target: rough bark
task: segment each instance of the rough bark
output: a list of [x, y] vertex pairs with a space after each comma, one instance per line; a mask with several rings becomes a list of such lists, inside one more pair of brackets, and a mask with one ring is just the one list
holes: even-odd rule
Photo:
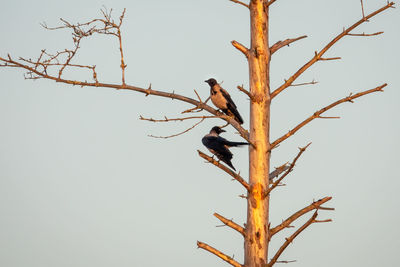
[[268, 224], [269, 210], [269, 196], [265, 196], [263, 192], [269, 187], [269, 173], [270, 151], [269, 137], [270, 107], [269, 68], [270, 55], [268, 41], [268, 8], [262, 0], [252, 0], [250, 4], [251, 46], [248, 53], [249, 69], [250, 91], [253, 96], [250, 107], [250, 141], [255, 146], [251, 146], [249, 152], [250, 165], [249, 170], [249, 182], [250, 188], [247, 199], [248, 203], [247, 219], [244, 244], [245, 252], [244, 266], [249, 267], [257, 267], [266, 266], [268, 259], [268, 236], [269, 228]]

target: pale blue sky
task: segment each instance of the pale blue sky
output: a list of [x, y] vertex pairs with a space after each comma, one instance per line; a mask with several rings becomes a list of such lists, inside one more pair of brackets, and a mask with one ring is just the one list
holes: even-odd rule
[[[209, 120], [187, 134], [168, 140], [149, 138], [147, 134], [168, 135], [185, 129], [190, 123], [155, 124], [138, 120], [139, 115], [158, 118], [176, 116], [190, 106], [171, 100], [111, 89], [74, 87], [43, 80], [36, 81], [24, 80], [21, 70], [1, 68], [0, 73], [0, 231], [0, 266], [15, 267], [98, 267], [213, 266], [229, 266], [204, 250], [196, 250], [196, 239], [205, 242], [242, 261], [242, 238], [231, 229], [215, 227], [221, 223], [211, 215], [217, 212], [241, 224], [245, 222], [245, 201], [237, 196], [244, 193], [240, 185], [197, 156], [196, 149], [206, 151], [199, 140], [212, 127], [223, 122]], [[332, 218], [333, 223], [313, 225], [300, 236], [282, 256], [281, 260], [298, 260], [290, 266], [397, 266], [400, 243], [398, 191], [400, 187], [398, 170], [400, 95], [398, 9], [391, 9], [377, 16], [356, 31], [370, 33], [384, 30], [386, 34], [374, 37], [346, 37], [326, 54], [331, 57], [342, 56], [340, 61], [316, 63], [298, 82], [318, 81], [318, 85], [289, 88], [273, 102], [271, 132], [273, 140], [320, 108], [350, 93], [372, 88], [387, 82], [386, 92], [365, 96], [352, 104], [346, 103], [329, 112], [329, 116], [341, 116], [340, 120], [316, 120], [274, 151], [271, 165], [276, 166], [292, 159], [298, 152], [297, 147], [313, 142], [286, 181], [287, 186], [278, 188], [272, 195], [271, 219], [274, 226], [295, 211], [322, 197], [334, 196], [328, 206], [337, 208], [332, 212], [320, 212], [321, 219]], [[193, 88], [205, 99], [209, 93], [205, 78], [214, 77], [230, 92], [245, 120], [244, 127], [248, 128], [248, 101], [246, 96], [235, 89], [238, 84], [248, 85], [247, 65], [242, 55], [229, 42], [234, 39], [249, 45], [248, 16], [246, 9], [227, 0], [113, 1], [4, 1], [0, 18], [1, 54], [36, 58], [43, 48], [54, 51], [72, 47], [68, 31], [49, 32], [40, 27], [40, 21], [56, 26], [60, 17], [74, 22], [88, 20], [99, 16], [102, 5], [115, 10], [116, 17], [126, 7], [127, 11], [123, 29], [127, 84], [145, 87], [151, 82], [154, 89], [172, 91], [194, 97]], [[277, 0], [271, 9], [271, 42], [303, 35], [310, 36], [273, 54], [271, 85], [276, 88], [346, 26], [350, 25], [361, 17], [360, 0], [314, 1]], [[120, 74], [117, 41], [108, 38], [97, 37], [84, 42], [76, 63], [97, 64], [100, 82], [120, 83]], [[247, 177], [247, 149], [234, 149], [233, 164]], [[366, 14], [386, 4], [386, 0], [365, 1]], [[272, 254], [293, 229], [276, 236], [271, 246]], [[231, 127], [225, 137], [240, 140]], [[79, 79], [91, 79], [79, 73]]]

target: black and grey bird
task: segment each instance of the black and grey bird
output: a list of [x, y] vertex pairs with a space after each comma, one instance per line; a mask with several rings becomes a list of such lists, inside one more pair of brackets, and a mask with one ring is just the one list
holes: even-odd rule
[[233, 154], [230, 152], [229, 147], [235, 147], [245, 145], [249, 145], [249, 143], [243, 142], [231, 142], [218, 135], [221, 133], [226, 131], [217, 126], [216, 126], [211, 129], [210, 133], [206, 135], [202, 138], [202, 142], [204, 146], [206, 146], [208, 150], [212, 153], [217, 156], [218, 159], [224, 162], [234, 170], [237, 171], [232, 164], [231, 161]]
[[235, 104], [231, 98], [228, 92], [221, 87], [214, 78], [210, 78], [209, 80], [204, 81], [210, 85], [210, 96], [211, 100], [215, 106], [229, 116], [232, 116], [239, 124], [243, 124], [243, 120], [237, 109], [236, 105]]

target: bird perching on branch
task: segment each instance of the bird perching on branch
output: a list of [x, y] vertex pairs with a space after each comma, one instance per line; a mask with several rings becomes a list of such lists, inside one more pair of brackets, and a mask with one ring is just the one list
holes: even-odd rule
[[208, 150], [212, 153], [217, 156], [218, 159], [224, 162], [234, 170], [237, 171], [234, 167], [231, 162], [233, 155], [229, 149], [231, 147], [235, 147], [245, 145], [250, 145], [246, 142], [235, 142], [229, 141], [224, 138], [219, 136], [219, 134], [226, 131], [217, 126], [216, 126], [211, 129], [210, 133], [206, 135], [202, 138], [202, 142], [204, 146], [206, 146]]
[[211, 100], [215, 106], [229, 116], [234, 117], [234, 118], [239, 124], [243, 124], [243, 120], [237, 109], [236, 105], [235, 104], [231, 98], [228, 92], [220, 86], [214, 78], [210, 78], [209, 80], [204, 81], [210, 85], [210, 96]]

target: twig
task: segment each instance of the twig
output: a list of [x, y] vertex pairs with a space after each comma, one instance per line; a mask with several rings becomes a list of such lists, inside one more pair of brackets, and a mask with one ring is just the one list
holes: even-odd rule
[[243, 87], [243, 85], [241, 86], [237, 86], [237, 87], [240, 91], [244, 93], [248, 96], [249, 96], [250, 100], [254, 99], [253, 98], [253, 95], [247, 90]]
[[311, 85], [319, 83], [318, 82], [314, 80], [313, 81], [304, 83], [294, 84], [289, 85], [291, 86], [296, 86]]
[[290, 168], [290, 164], [289, 166], [288, 163], [286, 163], [278, 167], [273, 171], [269, 174], [269, 180], [272, 182], [273, 179], [277, 177], [283, 172]]
[[300, 123], [286, 134], [282, 136], [273, 142], [271, 144], [271, 149], [275, 148], [280, 143], [296, 133], [297, 131], [306, 125], [313, 120], [320, 117], [321, 114], [338, 105], [345, 102], [353, 102], [352, 100], [356, 98], [360, 97], [364, 95], [369, 94], [374, 92], [383, 91], [383, 89], [381, 89], [388, 85], [386, 83], [373, 89], [368, 90], [358, 93], [354, 95], [351, 94], [347, 97], [341, 99], [319, 110], [302, 122]]
[[214, 216], [218, 218], [221, 222], [240, 233], [244, 236], [245, 236], [245, 232], [244, 228], [230, 220], [217, 213], [214, 213]]
[[181, 121], [193, 119], [200, 119], [215, 118], [219, 118], [221, 117], [215, 116], [194, 116], [190, 117], [174, 118], [169, 118], [165, 117], [164, 119], [160, 119], [146, 118], [141, 115], [140, 114], [139, 119], [142, 120], [153, 122], [166, 122], [177, 121]]
[[303, 36], [299, 36], [301, 37], [287, 39], [283, 41], [279, 41], [275, 43], [275, 44], [270, 47], [270, 53], [271, 55], [281, 48], [287, 45], [288, 46], [292, 43], [296, 41], [308, 37], [305, 35]]
[[[319, 200], [312, 203], [308, 206], [296, 212], [289, 217], [280, 224], [270, 229], [269, 234], [270, 234], [270, 238], [277, 233], [284, 229], [289, 227], [293, 222], [305, 214], [315, 209], [327, 209], [320, 206], [333, 198], [331, 197], [326, 197], [324, 198]], [[334, 210], [333, 208], [329, 208], [329, 210]]]
[[328, 219], [324, 220], [315, 220], [314, 223], [321, 223], [332, 222], [332, 219]]
[[[85, 65], [71, 64], [72, 60], [78, 51], [81, 39], [88, 37], [94, 34], [99, 34], [110, 35], [118, 37], [122, 35], [120, 29], [125, 13], [125, 9], [116, 24], [112, 18], [112, 10], [101, 9], [102, 17], [83, 23], [72, 24], [65, 20], [61, 19], [63, 25], [58, 27], [51, 28], [44, 24], [41, 25], [49, 30], [68, 29], [72, 30], [72, 37], [75, 45], [74, 49], [58, 52], [54, 55], [50, 55], [43, 49], [37, 61], [27, 62], [21, 62], [14, 60], [10, 57], [7, 59], [0, 57], [1, 66], [6, 67], [16, 67], [27, 70], [28, 78], [37, 79], [41, 78], [72, 85], [110, 88], [131, 90], [143, 93], [146, 95], [155, 95], [168, 98], [175, 99], [194, 105], [194, 106], [207, 111], [213, 115], [218, 116], [232, 125], [240, 134], [243, 138], [249, 141], [249, 134], [234, 118], [227, 116], [204, 103], [178, 94], [154, 90], [150, 87], [146, 89], [125, 84], [125, 76], [124, 72], [126, 65], [124, 61], [124, 57], [122, 47], [122, 39], [118, 38], [120, 42], [120, 47], [122, 75], [122, 84], [114, 84], [100, 83], [97, 78], [97, 74], [95, 70], [95, 66], [88, 66], [86, 67], [92, 69], [94, 82], [88, 82], [85, 80], [71, 80], [63, 78], [62, 74], [65, 68]], [[58, 75], [49, 73], [49, 68], [59, 63]], [[66, 57], [66, 60], [61, 60], [61, 57]], [[46, 56], [49, 58], [44, 58]]]
[[120, 17], [120, 22], [118, 26], [116, 27], [117, 29], [117, 35], [119, 42], [119, 46], [121, 63], [120, 65], [122, 73], [122, 84], [124, 87], [125, 83], [125, 69], [127, 66], [124, 61], [123, 49], [122, 44], [122, 36], [120, 28], [122, 24], [123, 20], [126, 10], [126, 8], [124, 8], [124, 9], [121, 16]]
[[325, 119], [339, 119], [342, 117], [336, 116], [318, 116], [318, 118]]
[[[203, 109], [197, 106], [196, 107], [185, 110], [181, 112], [181, 114], [190, 113], [194, 113], [201, 112]], [[200, 103], [202, 103], [206, 104], [210, 98], [210, 96], [207, 98], [205, 102], [202, 101], [200, 96], [199, 95], [195, 89], [194, 91]]]
[[271, 185], [266, 191], [264, 195], [267, 196], [273, 189], [277, 187], [282, 180], [292, 171], [297, 161], [300, 157], [305, 151], [311, 143], [310, 143], [305, 146], [306, 147], [299, 148], [300, 151], [289, 166], [289, 167], [284, 174]]
[[298, 261], [296, 260], [292, 260], [288, 261], [284, 260], [286, 261], [276, 261], [276, 263], [293, 263]]
[[200, 97], [198, 93], [194, 88], [194, 91], [200, 103], [201, 102], [202, 103], [201, 97]]
[[205, 243], [198, 241], [197, 240], [197, 244], [198, 248], [201, 248], [210, 252], [217, 256], [228, 263], [235, 267], [243, 267], [243, 265], [242, 265], [236, 261], [231, 257], [212, 247]]
[[318, 60], [326, 61], [335, 60], [340, 60], [341, 58], [342, 57], [338, 57], [324, 58], [320, 57]]
[[371, 34], [368, 34], [364, 33], [364, 32], [360, 34], [353, 33], [349, 33], [346, 35], [351, 36], [363, 36], [365, 37], [370, 36], [374, 36], [379, 35], [385, 33], [382, 31], [374, 33]]
[[149, 137], [158, 138], [166, 139], [178, 136], [183, 134], [193, 129], [205, 120], [205, 118], [202, 118], [201, 120], [189, 128], [183, 131], [176, 134], [171, 135], [167, 136], [160, 136], [148, 135]]
[[219, 162], [215, 160], [211, 157], [205, 154], [199, 150], [197, 150], [199, 154], [199, 156], [203, 158], [214, 165], [221, 169], [230, 175], [241, 184], [245, 187], [247, 191], [250, 190], [250, 186], [249, 185], [241, 176], [230, 169], [224, 165], [220, 164]]
[[237, 0], [229, 0], [229, 1], [239, 4], [248, 8], [249, 8], [249, 5]]
[[33, 66], [26, 65], [14, 60], [10, 56], [8, 59], [0, 57], [0, 60], [8, 65], [0, 65], [0, 67], [16, 67], [27, 70], [28, 72], [36, 75], [41, 78], [72, 85], [84, 86], [89, 87], [100, 87], [118, 89], [130, 90], [142, 93], [146, 95], [152, 95], [159, 96], [167, 98], [176, 99], [193, 105], [221, 118], [233, 126], [239, 133], [243, 138], [249, 142], [249, 135], [248, 131], [243, 128], [235, 119], [220, 112], [208, 105], [200, 102], [188, 97], [174, 93], [170, 93], [162, 91], [154, 90], [150, 87], [146, 89], [140, 87], [128, 85], [111, 84], [95, 82], [80, 81], [74, 80], [70, 80], [51, 75], [44, 71], [44, 72], [35, 69], [35, 65]]
[[[271, 93], [271, 98], [275, 97], [284, 90], [292, 84], [299, 76], [315, 63], [320, 60], [321, 57], [338, 41], [349, 33], [354, 29], [366, 21], [363, 17], [362, 19], [358, 21], [338, 35], [332, 40], [318, 53], [312, 58], [295, 73], [283, 84]], [[393, 6], [395, 2], [388, 2], [385, 6], [371, 13], [364, 18], [369, 19], [376, 15]]]
[[249, 56], [249, 49], [240, 43], [234, 40], [230, 42], [232, 43], [231, 44], [237, 49], [245, 55], [247, 59]]
[[359, 0], [361, 1], [361, 5], [362, 13], [363, 18], [365, 18], [364, 8], [363, 4], [363, 0]]
[[318, 215], [317, 211], [315, 211], [311, 218], [296, 231], [288, 238], [286, 238], [286, 240], [276, 253], [272, 259], [270, 261], [267, 266], [270, 267], [272, 267], [276, 262], [285, 249], [289, 246], [290, 242], [291, 244], [295, 238], [310, 225], [315, 222], [315, 220]]

